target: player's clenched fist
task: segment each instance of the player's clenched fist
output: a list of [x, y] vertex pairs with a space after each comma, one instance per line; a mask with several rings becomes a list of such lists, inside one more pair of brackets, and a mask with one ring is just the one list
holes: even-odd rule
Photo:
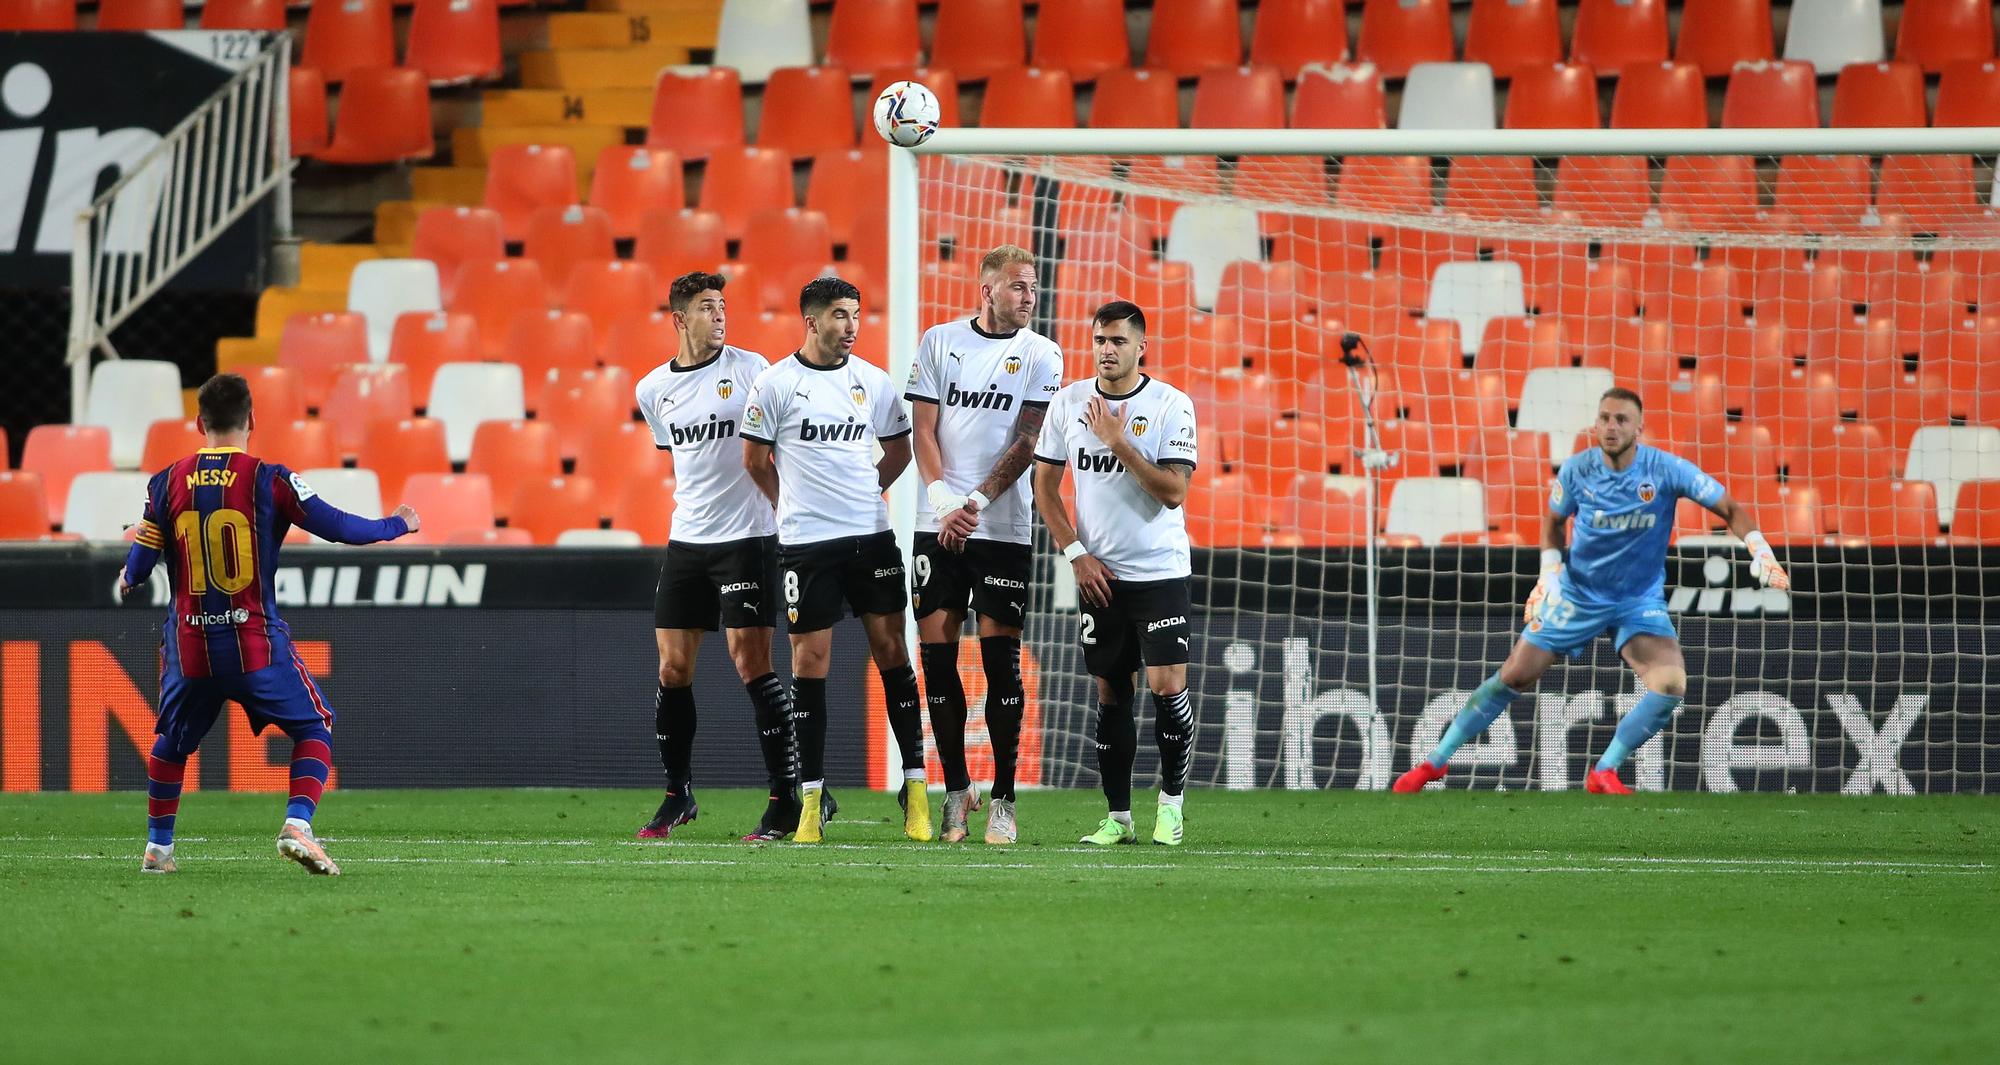
[[1553, 604], [1560, 601], [1559, 577], [1563, 566], [1561, 552], [1554, 549], [1544, 549], [1542, 553], [1541, 572], [1540, 577], [1524, 606], [1524, 621], [1532, 621], [1544, 604]]
[[1744, 540], [1751, 553], [1751, 574], [1763, 586], [1787, 591], [1790, 586], [1789, 576], [1777, 560], [1773, 550], [1761, 531], [1753, 531]]
[[402, 518], [406, 524], [410, 533], [417, 533], [421, 527], [421, 520], [414, 508], [407, 504], [402, 504], [394, 511], [394, 516]]

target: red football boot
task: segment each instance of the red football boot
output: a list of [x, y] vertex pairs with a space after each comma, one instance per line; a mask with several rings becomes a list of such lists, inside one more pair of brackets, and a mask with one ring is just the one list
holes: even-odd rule
[[1409, 770], [1398, 777], [1392, 785], [1392, 793], [1409, 794], [1422, 791], [1427, 784], [1445, 777], [1448, 771], [1446, 767], [1432, 767], [1428, 761], [1419, 761]]
[[1587, 793], [1598, 794], [1630, 795], [1633, 791], [1619, 780], [1616, 769], [1594, 769], [1587, 774], [1585, 785]]

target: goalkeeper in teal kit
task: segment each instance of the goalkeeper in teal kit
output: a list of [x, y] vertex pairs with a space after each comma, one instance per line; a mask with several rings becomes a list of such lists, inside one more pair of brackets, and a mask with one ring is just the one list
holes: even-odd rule
[[[1644, 691], [1636, 706], [1619, 723], [1613, 740], [1585, 781], [1591, 793], [1629, 794], [1616, 773], [1627, 757], [1664, 727], [1685, 696], [1687, 670], [1663, 596], [1665, 558], [1678, 500], [1685, 497], [1713, 512], [1750, 548], [1752, 574], [1764, 585], [1785, 590], [1790, 581], [1744, 507], [1730, 498], [1720, 484], [1686, 460], [1637, 442], [1644, 423], [1641, 399], [1628, 389], [1614, 388], [1602, 395], [1594, 428], [1598, 446], [1572, 456], [1560, 469], [1544, 520], [1541, 577], [1525, 606], [1525, 628], [1505, 663], [1473, 692], [1432, 753], [1398, 778], [1392, 791], [1411, 794], [1446, 776], [1448, 760], [1461, 745], [1480, 734], [1564, 654], [1576, 658], [1599, 634], [1612, 633], [1615, 648], [1635, 672]], [[1563, 525], [1574, 518], [1567, 563], [1562, 559]]]

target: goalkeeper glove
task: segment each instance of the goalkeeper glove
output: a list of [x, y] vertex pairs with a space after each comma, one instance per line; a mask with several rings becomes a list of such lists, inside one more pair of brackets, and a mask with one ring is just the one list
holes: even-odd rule
[[1751, 553], [1751, 574], [1763, 586], [1787, 591], [1790, 586], [1789, 576], [1777, 560], [1773, 550], [1761, 531], [1752, 531], [1744, 540]]
[[1561, 551], [1554, 549], [1544, 549], [1541, 554], [1541, 575], [1524, 608], [1524, 621], [1532, 621], [1544, 605], [1553, 605], [1560, 602], [1559, 577], [1563, 567]]

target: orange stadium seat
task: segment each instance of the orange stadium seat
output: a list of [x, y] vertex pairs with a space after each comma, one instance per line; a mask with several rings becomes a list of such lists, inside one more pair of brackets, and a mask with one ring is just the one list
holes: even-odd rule
[[758, 146], [778, 149], [797, 156], [808, 156], [827, 151], [845, 150], [856, 146], [852, 80], [847, 70], [835, 65], [774, 69], [765, 87], [757, 140]]
[[1859, 537], [1874, 543], [1895, 544], [1918, 544], [1932, 542], [1939, 534], [1934, 485], [1921, 481], [1866, 480], [1849, 482], [1842, 491], [1834, 522], [1834, 533], [1844, 537]]
[[1501, 375], [1509, 405], [1518, 405], [1522, 388], [1529, 373], [1536, 369], [1562, 367], [1571, 365], [1563, 349], [1560, 324], [1552, 317], [1498, 317], [1487, 320], [1473, 366], [1476, 371], [1493, 370]]
[[1611, 128], [1706, 128], [1709, 124], [1707, 97], [1701, 69], [1689, 62], [1635, 64], [1621, 68], [1613, 97], [1609, 124]]
[[383, 495], [385, 504], [392, 500], [412, 506], [422, 517], [423, 529], [400, 542], [411, 544], [463, 543], [461, 536], [494, 531], [494, 502], [491, 481], [483, 474], [453, 474], [448, 471], [421, 472], [410, 475], [398, 491], [392, 491], [384, 482]]
[[1107, 72], [1098, 79], [1094, 89], [1089, 122], [1090, 128], [1176, 128], [1180, 126], [1178, 83], [1168, 71], [1144, 68], [1121, 68]]
[[1677, 155], [1667, 157], [1659, 194], [1660, 211], [1687, 221], [1693, 228], [1742, 227], [1754, 219], [1758, 209], [1758, 187], [1755, 160], [1747, 156], [1697, 156]]
[[508, 327], [517, 314], [538, 312], [549, 305], [547, 287], [538, 262], [526, 259], [476, 261], [463, 266], [447, 310], [470, 315], [475, 321], [484, 357], [498, 359], [503, 349]]
[[1601, 125], [1596, 72], [1592, 68], [1576, 64], [1540, 63], [1518, 67], [1514, 72], [1502, 120], [1504, 128], [1597, 128]]
[[1296, 80], [1305, 66], [1343, 62], [1347, 57], [1349, 43], [1342, 0], [1265, 0], [1257, 6], [1249, 53], [1250, 63], [1273, 66], [1288, 80]]
[[759, 311], [754, 308], [753, 301], [739, 301], [739, 307], [730, 317], [729, 340], [734, 345], [763, 355], [768, 359], [779, 359], [799, 349], [802, 329], [795, 303], [783, 312]]
[[1737, 63], [1771, 60], [1775, 54], [1770, 0], [1685, 0], [1674, 54], [1677, 61], [1695, 65], [1708, 77], [1726, 77]]
[[334, 444], [330, 423], [321, 420], [301, 418], [289, 421], [277, 420], [260, 420], [252, 433], [251, 450], [262, 459], [284, 465], [293, 470], [330, 468], [339, 466], [342, 460]]
[[619, 489], [611, 517], [612, 527], [638, 531], [647, 545], [659, 545], [667, 543], [673, 515], [675, 482], [671, 476], [659, 477], [640, 476], [627, 479]]
[[1525, 156], [1460, 156], [1453, 160], [1446, 179], [1445, 207], [1447, 212], [1477, 218], [1534, 221], [1540, 214], [1540, 206], [1533, 159]]
[[1211, 67], [1234, 67], [1243, 61], [1243, 46], [1236, 0], [1154, 0], [1144, 63], [1150, 67], [1164, 68], [1177, 77], [1192, 77], [1203, 73]]
[[1020, 66], [1028, 58], [1023, 0], [939, 0], [933, 29], [930, 58], [933, 64], [955, 72], [959, 78], [969, 82], [984, 80], [1004, 69]]
[[739, 247], [738, 260], [759, 270], [765, 290], [760, 297], [761, 305], [779, 309], [796, 296], [800, 287], [832, 261], [832, 243], [825, 217], [818, 212], [784, 207], [763, 209], [751, 214]]
[[[384, 502], [403, 499], [407, 479], [416, 474], [450, 474], [451, 464], [447, 451], [445, 427], [442, 422], [426, 418], [404, 418], [373, 421], [365, 428], [357, 454], [357, 466], [375, 471]], [[430, 525], [430, 515], [420, 509], [426, 525]]]
[[1195, 93], [1191, 122], [1192, 128], [1235, 129], [1281, 129], [1286, 127], [1284, 82], [1274, 67], [1245, 67], [1211, 68], [1201, 74]]
[[828, 26], [825, 63], [866, 78], [882, 67], [915, 65], [921, 60], [922, 47], [919, 26], [917, 0], [836, 0]]
[[1820, 126], [1818, 95], [1813, 64], [1801, 60], [1742, 65], [1730, 73], [1722, 105], [1721, 124], [1723, 128], [1811, 128]]
[[417, 311], [400, 314], [393, 325], [388, 360], [408, 367], [412, 397], [421, 408], [429, 405], [432, 381], [439, 367], [447, 363], [480, 361], [484, 357], [476, 319], [466, 313]]
[[[590, 477], [600, 485], [621, 486], [633, 478], [645, 478], [655, 482], [672, 476], [673, 468], [670, 451], [658, 447], [647, 424], [628, 420], [598, 423], [587, 430], [575, 466], [576, 475]], [[609, 518], [617, 503], [615, 496], [600, 494], [600, 505], [608, 508], [605, 516]]]
[[1365, 504], [1365, 485], [1352, 491], [1345, 486], [1352, 483], [1335, 477], [1300, 474], [1292, 483], [1283, 508], [1280, 528], [1300, 534], [1306, 546], [1351, 546], [1365, 543], [1368, 535]]
[[319, 2], [311, 5], [307, 17], [301, 63], [320, 70], [328, 83], [340, 83], [351, 71], [365, 67], [392, 67], [396, 65], [393, 19], [391, 0], [341, 0], [337, 2]]
[[294, 157], [315, 156], [331, 144], [326, 82], [318, 70], [309, 67], [293, 66], [288, 73], [288, 96], [291, 152]]
[[1891, 453], [1879, 428], [1869, 423], [1829, 420], [1810, 424], [1799, 446], [1792, 449], [1788, 471], [1790, 479], [1820, 486], [1829, 500], [1839, 498], [1841, 485], [1850, 482], [1882, 482], [1894, 477], [1901, 457]]
[[25, 540], [40, 539], [49, 534], [53, 523], [48, 520], [49, 502], [40, 475], [32, 471], [0, 469], [0, 540]]
[[565, 309], [583, 314], [591, 320], [600, 339], [604, 338], [612, 324], [625, 318], [642, 317], [654, 310], [658, 304], [656, 294], [661, 284], [647, 263], [613, 259], [579, 261], [572, 269], [560, 303]]
[[643, 214], [634, 248], [634, 260], [651, 268], [657, 284], [657, 302], [664, 303], [672, 279], [693, 270], [714, 271], [727, 257], [727, 244], [721, 216], [713, 211], [689, 209], [672, 210], [654, 209]]
[[1895, 375], [1891, 387], [1868, 391], [1861, 400], [1861, 415], [1881, 429], [1892, 455], [1906, 454], [1917, 430], [1926, 426], [1948, 424], [1954, 413], [1962, 413], [1971, 407], [1972, 396], [1951, 393], [1942, 372], [1932, 371], [1925, 373]]
[[76, 0], [15, 0], [0, 8], [0, 31], [73, 31], [77, 29]]
[[1126, 24], [1123, 0], [1063, 0], [1063, 2], [1038, 5], [1036, 30], [1033, 43], [1032, 62], [1034, 66], [1064, 70], [1076, 82], [1089, 82], [1108, 70], [1129, 65], [1131, 53]]
[[571, 149], [565, 145], [505, 144], [496, 147], [489, 152], [483, 206], [500, 214], [505, 238], [514, 242], [524, 238], [534, 212], [539, 208], [568, 206], [577, 203], [578, 180], [575, 157]]
[[564, 207], [546, 206], [538, 208], [530, 215], [523, 243], [523, 256], [541, 263], [544, 278], [552, 290], [560, 290], [566, 285], [571, 269], [581, 261], [611, 258], [615, 256], [615, 239], [608, 214], [600, 208], [572, 204]]
[[1448, 62], [1455, 59], [1449, 0], [1365, 0], [1356, 46], [1356, 60], [1375, 64], [1385, 78], [1405, 77], [1413, 65], [1425, 62]]
[[1487, 62], [1496, 78], [1513, 78], [1525, 70], [1559, 64], [1562, 59], [1562, 40], [1556, 0], [1473, 0], [1468, 22], [1463, 58], [1466, 62]]
[[1651, 182], [1647, 159], [1636, 156], [1565, 156], [1558, 163], [1553, 205], [1556, 213], [1573, 215], [1587, 224], [1637, 226], [1651, 206]]
[[470, 82], [498, 77], [503, 67], [499, 12], [496, 0], [416, 0], [408, 28], [405, 64], [419, 71], [433, 83], [444, 84]]
[[1391, 157], [1349, 157], [1344, 159], [1336, 187], [1335, 202], [1342, 206], [1375, 212], [1428, 213], [1432, 205], [1432, 174], [1428, 158], [1415, 156]]
[[551, 309], [538, 312], [521, 313], [514, 317], [506, 333], [500, 359], [521, 366], [527, 395], [532, 400], [550, 374], [558, 370], [575, 370], [594, 367], [596, 363], [595, 335], [589, 318], [579, 313]]
[[501, 217], [498, 212], [482, 207], [452, 206], [433, 206], [418, 213], [413, 232], [411, 256], [430, 260], [437, 264], [443, 295], [448, 300], [452, 294], [460, 268], [469, 261], [505, 258], [505, 242]]
[[1960, 485], [1951, 530], [1954, 536], [1965, 537], [1984, 544], [2000, 544], [2000, 481], [1988, 480], [1966, 481]]
[[1341, 65], [1304, 70], [1298, 79], [1291, 119], [1292, 128], [1330, 128], [1377, 129], [1386, 127], [1386, 108], [1382, 80], [1373, 66], [1366, 63], [1352, 66]]
[[1991, 0], [1905, 0], [1898, 24], [1895, 53], [1897, 59], [1917, 63], [1927, 72], [1934, 73], [1944, 70], [1955, 61], [1983, 61], [1994, 57], [1995, 41]]
[[674, 152], [683, 161], [705, 160], [718, 149], [743, 144], [745, 124], [741, 84], [737, 71], [729, 67], [668, 69], [658, 78], [645, 145]]
[[579, 459], [592, 433], [602, 426], [630, 422], [634, 405], [634, 380], [620, 367], [553, 370], [540, 384], [535, 406], [536, 418], [552, 425], [556, 429], [559, 455], [567, 459]]
[[776, 149], [756, 147], [720, 148], [709, 160], [701, 189], [699, 207], [721, 215], [724, 234], [731, 239], [740, 239], [753, 212], [765, 208], [781, 208], [793, 205], [792, 159], [789, 154]]
[[466, 530], [453, 534], [446, 542], [453, 545], [492, 548], [534, 547], [534, 540], [525, 530], [504, 528], [488, 528], [486, 529]]
[[488, 420], [476, 426], [466, 472], [484, 474], [492, 480], [498, 518], [507, 519], [518, 485], [531, 480], [544, 480], [562, 475], [554, 427], [540, 421]]
[[2000, 380], [2000, 316], [1989, 314], [1957, 315], [1946, 330], [1927, 339], [1919, 360], [1924, 367], [1942, 371], [1953, 391], [1971, 396], [1982, 391], [1981, 382]]
[[1869, 207], [1872, 178], [1867, 158], [1859, 156], [1787, 156], [1780, 160], [1775, 197], [1776, 206], [1786, 211], [1808, 232], [1824, 232], [1856, 226]]
[[1829, 124], [1834, 127], [1920, 127], [1927, 124], [1923, 71], [1914, 62], [1852, 63], [1842, 68], [1837, 78]]
[[1779, 470], [1778, 452], [1772, 430], [1767, 426], [1738, 422], [1714, 424], [1706, 439], [1700, 440], [1692, 457], [1698, 466], [1728, 486], [1774, 480]]
[[361, 314], [352, 312], [295, 313], [286, 321], [279, 342], [278, 363], [298, 371], [306, 405], [316, 409], [322, 406], [335, 378], [346, 366], [369, 361], [366, 320]]
[[989, 80], [979, 124], [988, 127], [1017, 128], [1070, 128], [1074, 126], [1076, 111], [1072, 81], [1069, 72], [1057, 67], [1036, 66], [1005, 69], [994, 73]]
[[206, 30], [284, 30], [287, 25], [287, 0], [206, 0], [201, 9], [200, 28]]
[[1184, 503], [1187, 532], [1193, 545], [1214, 548], [1240, 547], [1260, 544], [1266, 524], [1259, 514], [1256, 488], [1251, 477], [1244, 472], [1220, 473], [1197, 483]]
[[601, 151], [593, 169], [588, 203], [604, 211], [617, 239], [631, 239], [637, 236], [640, 219], [645, 211], [657, 208], [678, 210], [687, 204], [681, 163], [671, 151], [636, 145], [611, 145]]
[[146, 450], [138, 462], [138, 467], [147, 472], [158, 472], [208, 445], [208, 437], [192, 418], [161, 418], [146, 427]]
[[373, 66], [351, 68], [341, 92], [341, 105], [335, 120], [331, 143], [317, 155], [320, 161], [343, 164], [382, 164], [429, 158], [435, 151], [430, 115], [430, 91], [423, 75], [416, 70]]
[[186, 19], [181, 0], [99, 0], [96, 27], [99, 31], [135, 31], [180, 30], [186, 27]]
[[278, 365], [258, 365], [240, 370], [252, 393], [253, 409], [259, 419], [290, 420], [307, 416], [301, 377], [297, 371], [289, 367]]
[[47, 512], [44, 529], [59, 525], [63, 518], [71, 483], [78, 474], [89, 472], [108, 472], [113, 470], [110, 430], [104, 426], [57, 424], [41, 424], [30, 429], [23, 446], [20, 470], [40, 475], [46, 499]]
[[1879, 170], [1876, 204], [1883, 212], [1897, 211], [1907, 216], [1911, 225], [1921, 232], [1945, 232], [1961, 226], [1985, 212], [1976, 190], [1972, 159], [1969, 155], [1890, 155], [1883, 157]]
[[830, 236], [835, 244], [846, 245], [852, 238], [856, 222], [863, 208], [869, 205], [886, 203], [887, 187], [887, 153], [857, 150], [821, 154], [813, 160], [804, 204], [808, 210], [818, 211], [826, 217]]
[[1588, 64], [1600, 70], [1612, 70], [1635, 64], [1661, 62], [1668, 58], [1667, 0], [1580, 0], [1571, 39], [1571, 61]]
[[359, 451], [371, 423], [381, 420], [402, 420], [412, 416], [414, 406], [406, 366], [394, 363], [350, 365], [336, 380], [321, 410], [321, 417], [331, 425], [334, 446], [344, 456], [353, 456]]
[[1946, 65], [1938, 83], [1933, 125], [1941, 127], [1987, 126], [2000, 124], [2000, 62], [1989, 61], [1957, 61]]
[[1820, 542], [1826, 535], [1826, 517], [1821, 492], [1812, 486], [1756, 482], [1757, 494], [1749, 499], [1738, 499], [1749, 505], [1759, 529], [1775, 544], [1805, 545]]

